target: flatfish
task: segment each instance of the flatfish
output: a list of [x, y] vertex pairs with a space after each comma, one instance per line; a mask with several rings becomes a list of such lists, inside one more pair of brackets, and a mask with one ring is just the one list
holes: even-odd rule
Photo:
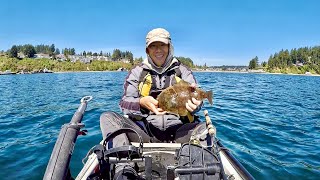
[[180, 80], [177, 84], [174, 84], [174, 85], [167, 88], [160, 93], [157, 98], [158, 102], [158, 107], [164, 110], [165, 111], [180, 115], [180, 116], [184, 116], [188, 115], [188, 110], [186, 109], [186, 105], [187, 101], [192, 99], [193, 97], [197, 100], [201, 101], [206, 98], [212, 106], [213, 102], [212, 101], [212, 91], [205, 91], [197, 87], [190, 86], [192, 85], [184, 80]]

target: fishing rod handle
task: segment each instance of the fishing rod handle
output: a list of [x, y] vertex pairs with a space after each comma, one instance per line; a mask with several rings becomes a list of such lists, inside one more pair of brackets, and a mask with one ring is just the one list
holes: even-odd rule
[[215, 136], [216, 134], [216, 130], [214, 126], [213, 127], [212, 122], [208, 114], [208, 111], [206, 110], [204, 110], [205, 120], [206, 118], [206, 123], [208, 130], [208, 132], [210, 136]]

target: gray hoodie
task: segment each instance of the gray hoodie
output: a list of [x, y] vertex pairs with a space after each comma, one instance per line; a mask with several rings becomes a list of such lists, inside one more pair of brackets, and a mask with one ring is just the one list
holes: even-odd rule
[[[144, 119], [159, 129], [164, 131], [169, 127], [182, 123], [179, 116], [173, 114], [157, 115], [151, 113], [140, 107], [140, 93], [138, 88], [140, 81], [139, 83], [140, 76], [143, 70], [143, 69], [155, 72], [156, 76], [156, 85], [157, 89], [164, 89], [164, 84], [165, 78], [164, 74], [177, 68], [179, 68], [181, 72], [181, 79], [182, 79], [190, 83], [197, 83], [193, 75], [191, 70], [186, 66], [180, 63], [176, 58], [172, 58], [166, 66], [161, 69], [165, 70], [155, 70], [154, 67], [147, 59], [142, 63], [133, 68], [128, 74], [125, 80], [124, 85], [124, 93], [120, 102], [119, 105], [123, 113], [127, 115], [134, 120], [139, 120]], [[172, 84], [175, 83], [175, 76], [173, 73], [170, 77], [170, 85], [174, 85]]]

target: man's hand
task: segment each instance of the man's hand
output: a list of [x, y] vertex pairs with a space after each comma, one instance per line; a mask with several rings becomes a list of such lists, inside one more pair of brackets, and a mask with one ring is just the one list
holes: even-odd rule
[[153, 112], [158, 115], [160, 114], [164, 114], [167, 113], [160, 108], [158, 108], [158, 101], [151, 96], [146, 96], [141, 98], [140, 99], [140, 106], [141, 106]]
[[[192, 113], [199, 108], [199, 107], [202, 103], [202, 101], [199, 101], [194, 98], [190, 99], [192, 100], [188, 100], [187, 104], [186, 102], [186, 107], [188, 111]], [[196, 87], [197, 85], [194, 83], [191, 84], [192, 87]]]
[[188, 100], [187, 104], [186, 102], [186, 107], [188, 111], [192, 113], [193, 112], [202, 104], [202, 101], [199, 101], [194, 98], [193, 97], [191, 102], [191, 100]]

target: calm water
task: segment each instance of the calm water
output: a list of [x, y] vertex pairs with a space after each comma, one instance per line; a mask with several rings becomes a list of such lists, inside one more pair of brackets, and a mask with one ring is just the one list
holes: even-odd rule
[[[194, 73], [203, 89], [214, 91], [214, 105], [212, 106], [206, 101], [204, 108], [208, 110], [217, 129], [219, 138], [243, 164], [256, 179], [319, 179], [320, 173], [320, 77], [279, 75], [224, 73]], [[95, 98], [89, 104], [83, 120], [89, 133], [78, 138], [75, 151], [72, 157], [71, 168], [74, 177], [82, 167], [81, 159], [86, 155], [87, 151], [101, 140], [101, 134], [99, 126], [99, 115], [106, 110], [113, 110], [119, 112], [118, 102], [122, 94], [122, 85], [126, 72], [106, 72], [104, 73], [83, 73], [43, 74], [0, 76], [0, 126], [0, 179], [42, 179], [48, 161], [56, 139], [62, 125], [69, 122], [80, 103], [81, 96], [91, 95]]]

